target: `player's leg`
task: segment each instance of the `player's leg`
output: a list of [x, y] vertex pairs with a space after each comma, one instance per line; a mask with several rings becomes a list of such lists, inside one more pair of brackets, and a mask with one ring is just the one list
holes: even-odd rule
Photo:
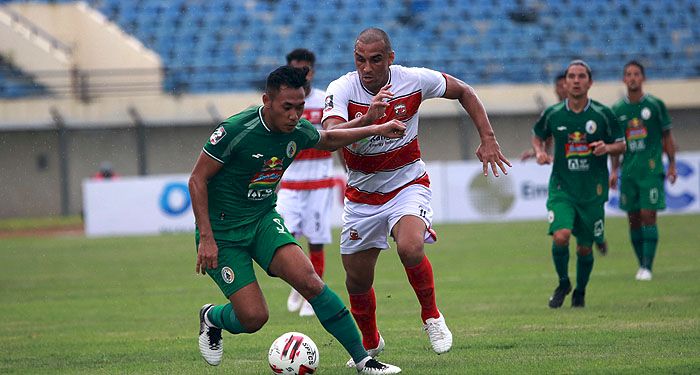
[[558, 308], [562, 306], [565, 298], [571, 291], [571, 284], [568, 273], [569, 253], [569, 244], [574, 222], [575, 213], [572, 205], [568, 202], [564, 200], [550, 199], [547, 204], [548, 212], [548, 220], [550, 224], [549, 232], [552, 236], [552, 243], [551, 252], [554, 265], [558, 278], [558, 284], [549, 300], [548, 304], [550, 308]]
[[631, 178], [622, 178], [620, 181], [620, 208], [627, 212], [630, 238], [634, 252], [638, 261], [638, 270], [636, 276], [638, 280], [643, 270], [643, 236], [641, 226], [642, 226], [640, 210], [640, 191], [637, 181]]
[[573, 292], [572, 297], [572, 307], [584, 307], [586, 288], [590, 278], [594, 263], [594, 259], [592, 251], [592, 246], [595, 238], [604, 236], [604, 204], [581, 205], [576, 206], [576, 217], [572, 233], [577, 239], [577, 244], [576, 287]]
[[665, 197], [663, 176], [656, 176], [651, 178], [640, 181], [640, 214], [642, 241], [642, 266], [643, 270], [638, 277], [639, 280], [648, 281], [652, 279], [652, 273], [653, 263], [656, 253], [658, 241], [658, 230], [656, 217], [657, 210], [661, 210], [665, 208]]
[[421, 306], [421, 320], [424, 325], [424, 329], [428, 334], [433, 350], [439, 354], [449, 351], [452, 345], [452, 335], [445, 321], [444, 317], [437, 308], [434, 278], [432, 266], [424, 251], [424, 244], [426, 237], [426, 231], [432, 223], [431, 191], [423, 186], [413, 186], [405, 189], [392, 200], [389, 209], [389, 224], [392, 236], [396, 242], [398, 254], [405, 269], [409, 282], [413, 289]]
[[[325, 264], [324, 244], [315, 244], [309, 243], [309, 258], [312, 264], [314, 270], [321, 280], [324, 272]], [[314, 316], [314, 311], [311, 305], [307, 300], [303, 300], [303, 301], [299, 310], [299, 316]]]
[[372, 359], [364, 348], [360, 335], [352, 318], [339, 296], [324, 284], [320, 277], [316, 274], [310, 261], [296, 244], [289, 244], [278, 248], [269, 266], [269, 272], [280, 277], [301, 293], [310, 303], [323, 327], [336, 338], [351, 356], [358, 370], [363, 370], [365, 366], [376, 367], [380, 374], [397, 372], [401, 370], [391, 365], [384, 365]]
[[219, 365], [223, 354], [223, 340], [221, 336], [222, 329], [234, 334], [255, 332], [265, 324], [269, 315], [264, 298], [256, 280], [251, 258], [242, 246], [223, 241], [216, 241], [219, 247], [218, 264], [217, 269], [208, 269], [207, 273], [216, 283], [230, 302], [222, 305], [206, 304], [200, 311], [200, 324], [199, 347], [202, 355], [206, 362], [212, 365]]

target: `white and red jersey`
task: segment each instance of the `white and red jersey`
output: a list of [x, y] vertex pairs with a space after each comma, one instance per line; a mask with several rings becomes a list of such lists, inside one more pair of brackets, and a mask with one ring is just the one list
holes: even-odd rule
[[[439, 72], [424, 68], [410, 68], [392, 64], [390, 68], [389, 85], [394, 96], [390, 101], [384, 116], [374, 123], [382, 123], [397, 119], [405, 123], [407, 127], [405, 137], [398, 139], [390, 139], [379, 136], [369, 137], [345, 147], [343, 153], [348, 170], [348, 181], [345, 198], [353, 202], [375, 205], [385, 204], [404, 188], [417, 183], [429, 187], [429, 179], [422, 160], [418, 140], [419, 107], [423, 100], [444, 96], [446, 88], [446, 78]], [[369, 108], [374, 95], [363, 86], [357, 72], [351, 72], [330, 83], [326, 93], [323, 120], [334, 117], [347, 121], [365, 114]]]
[[[333, 166], [332, 153], [329, 151], [311, 148], [302, 150], [296, 157], [294, 161], [285, 172], [281, 180], [280, 185], [280, 189], [301, 190], [310, 190], [324, 188], [331, 188], [333, 185], [332, 170]], [[305, 99], [304, 111], [302, 117], [306, 119], [318, 129], [322, 130], [321, 123], [323, 112], [325, 93], [321, 90], [312, 88], [310, 93]]]

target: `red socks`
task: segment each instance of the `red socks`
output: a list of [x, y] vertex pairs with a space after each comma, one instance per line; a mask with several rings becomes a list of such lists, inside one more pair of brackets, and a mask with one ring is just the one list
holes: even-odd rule
[[322, 251], [309, 251], [309, 257], [315, 271], [321, 279], [323, 278], [324, 268], [325, 263], [324, 252]]
[[436, 306], [434, 282], [432, 267], [426, 255], [418, 265], [410, 267], [404, 267], [409, 281], [415, 292], [421, 306], [421, 317], [424, 323], [428, 318], [438, 318], [440, 314]]
[[372, 349], [377, 347], [379, 343], [379, 335], [376, 322], [376, 299], [373, 287], [367, 292], [363, 294], [350, 294], [349, 297], [351, 309], [351, 312], [363, 336], [363, 346], [367, 349]]

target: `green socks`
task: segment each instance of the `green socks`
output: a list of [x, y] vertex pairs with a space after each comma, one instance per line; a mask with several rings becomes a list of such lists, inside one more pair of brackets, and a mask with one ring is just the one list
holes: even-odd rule
[[642, 231], [641, 227], [636, 229], [630, 229], [630, 236], [634, 251], [636, 256], [637, 256], [638, 262], [641, 268], [643, 265], [643, 242], [644, 244]]
[[312, 306], [317, 316], [323, 327], [339, 341], [352, 357], [355, 363], [359, 363], [368, 355], [363, 346], [362, 341], [357, 327], [350, 313], [338, 296], [325, 285], [322, 292], [317, 296], [308, 301]]
[[245, 333], [246, 331], [236, 316], [231, 303], [224, 305], [218, 305], [211, 307], [207, 313], [207, 317], [211, 323], [212, 323], [217, 327], [222, 328], [233, 334]]
[[564, 246], [557, 246], [554, 242], [552, 245], [552, 256], [555, 268], [558, 275], [560, 284], [565, 283], [569, 281], [568, 271], [569, 253], [569, 249], [568, 245]]
[[577, 254], [577, 269], [576, 282], [577, 280], [576, 290], [585, 291], [586, 286], [588, 282], [592, 271], [594, 260], [592, 252], [587, 255], [583, 256]]
[[645, 268], [651, 271], [656, 251], [658, 240], [658, 230], [656, 225], [649, 226], [641, 226], [641, 232], [643, 240], [643, 255], [641, 264], [643, 268]]

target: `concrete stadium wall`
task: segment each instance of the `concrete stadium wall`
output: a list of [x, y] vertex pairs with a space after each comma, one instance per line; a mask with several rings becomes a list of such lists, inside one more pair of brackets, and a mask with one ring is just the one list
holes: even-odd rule
[[[3, 182], [0, 186], [0, 218], [60, 215], [62, 210], [60, 161], [58, 132], [54, 130], [0, 131], [0, 172]], [[119, 175], [128, 176], [139, 175], [138, 133], [134, 127], [106, 127], [98, 129], [71, 129], [67, 131], [68, 169], [68, 206], [70, 214], [79, 214], [82, 209], [81, 182], [95, 173], [102, 161], [110, 161]], [[146, 173], [150, 175], [181, 173], [189, 173], [201, 149], [214, 127], [215, 123], [204, 123], [196, 125], [145, 128]], [[419, 138], [425, 161], [474, 159], [474, 152], [479, 142], [478, 135], [466, 115], [460, 118], [427, 116], [422, 119]], [[496, 115], [491, 117], [499, 142], [507, 157], [515, 161], [522, 151], [529, 147], [532, 126], [538, 115]], [[687, 110], [670, 110], [674, 123], [674, 133], [679, 149], [685, 151], [700, 150], [700, 109]]]

